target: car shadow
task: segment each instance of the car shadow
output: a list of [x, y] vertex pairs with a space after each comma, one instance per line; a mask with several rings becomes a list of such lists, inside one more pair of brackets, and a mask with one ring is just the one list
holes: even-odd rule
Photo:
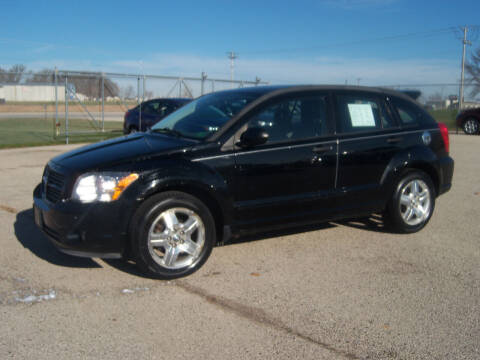
[[[214, 247], [220, 247], [263, 240], [276, 237], [285, 236], [302, 233], [320, 230], [335, 227], [336, 225], [329, 223], [325, 223], [321, 224], [308, 225], [296, 226], [292, 226], [277, 230], [266, 231], [253, 234], [252, 235], [248, 234], [232, 238], [223, 244], [218, 244]], [[107, 264], [119, 270], [135, 276], [151, 279], [155, 279], [140, 271], [133, 260], [126, 261], [121, 259], [101, 259]]]
[[14, 229], [15, 235], [20, 243], [38, 257], [52, 264], [60, 266], [69, 267], [90, 268], [101, 267], [100, 265], [90, 258], [86, 258], [76, 257], [61, 253], [54, 246], [38, 228], [34, 222], [33, 209], [28, 209], [18, 213], [14, 225]]
[[336, 224], [327, 222], [328, 223], [323, 223], [304, 225], [293, 225], [284, 227], [284, 228], [272, 230], [262, 231], [252, 234], [246, 234], [234, 237], [224, 244], [223, 245], [225, 246], [242, 243], [264, 240], [277, 237], [286, 236], [321, 230], [329, 228], [336, 227]]
[[140, 277], [148, 279], [155, 279], [154, 277], [148, 276], [150, 275], [144, 273], [138, 268], [133, 260], [117, 259], [102, 259], [103, 262], [116, 269], [134, 276]]
[[[102, 266], [92, 259], [72, 256], [62, 253], [56, 249], [41, 231], [37, 227], [34, 222], [33, 208], [18, 213], [14, 225], [15, 235], [20, 243], [38, 257], [55, 265], [67, 267], [92, 268], [100, 268]], [[293, 235], [332, 228], [341, 225], [364, 230], [380, 232], [388, 232], [384, 225], [381, 215], [374, 214], [367, 218], [358, 218], [324, 223], [296, 226], [291, 226], [280, 229], [264, 231], [253, 234], [246, 234], [234, 237], [222, 245], [216, 245], [219, 247], [264, 240], [277, 237]], [[145, 278], [153, 278], [140, 271], [132, 260], [114, 259], [101, 259], [104, 263], [116, 269], [134, 276]]]
[[336, 224], [351, 227], [357, 229], [383, 233], [391, 233], [392, 231], [388, 229], [381, 214], [373, 214], [367, 217], [347, 219], [334, 222], [332, 223]]

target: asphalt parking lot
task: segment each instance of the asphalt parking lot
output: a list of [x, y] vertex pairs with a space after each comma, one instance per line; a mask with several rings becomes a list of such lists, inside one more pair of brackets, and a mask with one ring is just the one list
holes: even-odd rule
[[375, 219], [327, 224], [274, 234], [267, 234], [214, 249], [206, 265], [193, 275], [176, 281], [157, 281], [142, 277], [133, 265], [119, 261], [74, 258], [57, 252], [35, 227], [31, 208], [33, 188], [40, 180], [44, 164], [53, 156], [74, 146], [63, 146], [2, 150], [0, 154], [0, 358], [71, 359], [186, 359], [268, 359], [272, 358], [327, 359], [480, 359], [480, 353], [480, 136], [451, 135], [451, 152], [456, 164], [453, 189], [438, 199], [434, 216], [426, 228], [417, 234], [399, 235], [386, 232]]

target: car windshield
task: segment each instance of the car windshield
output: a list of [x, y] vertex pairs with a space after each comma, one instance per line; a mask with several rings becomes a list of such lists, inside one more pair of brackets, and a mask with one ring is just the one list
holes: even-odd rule
[[230, 92], [214, 93], [203, 96], [185, 105], [163, 119], [152, 128], [152, 132], [161, 132], [179, 136], [197, 139], [204, 139], [216, 132], [227, 122], [248, 104], [263, 94], [256, 92], [238, 91], [240, 92]]

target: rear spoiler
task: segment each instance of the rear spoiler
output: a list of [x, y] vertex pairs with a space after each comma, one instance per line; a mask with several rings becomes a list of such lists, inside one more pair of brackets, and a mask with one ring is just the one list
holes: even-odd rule
[[417, 100], [421, 95], [422, 94], [421, 91], [417, 90], [400, 90], [401, 93], [403, 93], [408, 96], [415, 100]]

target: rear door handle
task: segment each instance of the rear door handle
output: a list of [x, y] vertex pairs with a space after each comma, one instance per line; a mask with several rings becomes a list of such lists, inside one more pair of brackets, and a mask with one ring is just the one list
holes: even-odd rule
[[403, 137], [397, 136], [395, 137], [390, 137], [387, 139], [387, 143], [398, 143], [402, 141], [403, 139]]
[[313, 148], [313, 152], [317, 153], [321, 153], [333, 150], [333, 146], [329, 145], [325, 145], [323, 146], [318, 146]]

